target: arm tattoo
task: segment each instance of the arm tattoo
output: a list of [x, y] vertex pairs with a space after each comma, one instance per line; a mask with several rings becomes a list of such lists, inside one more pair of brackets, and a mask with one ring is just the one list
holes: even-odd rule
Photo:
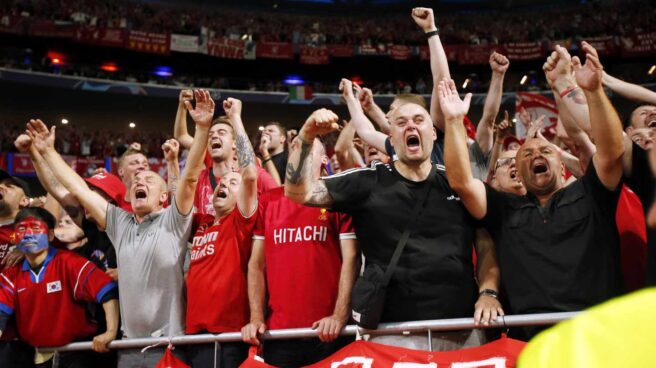
[[328, 207], [332, 205], [333, 201], [332, 197], [328, 191], [326, 186], [323, 180], [319, 180], [314, 183], [312, 190], [312, 193], [310, 199], [304, 205], [315, 207]]
[[295, 185], [300, 183], [302, 170], [303, 170], [306, 160], [310, 151], [310, 145], [301, 140], [301, 151], [300, 155], [298, 168], [295, 170], [291, 162], [288, 163], [286, 169], [286, 180], [290, 183]]
[[568, 98], [571, 98], [575, 103], [583, 105], [587, 104], [585, 97], [584, 97], [580, 88], [575, 88], [565, 96]]
[[248, 139], [244, 134], [238, 134], [236, 141], [236, 145], [238, 160], [238, 164], [240, 168], [244, 168], [254, 163], [255, 161], [255, 157], [254, 152]]

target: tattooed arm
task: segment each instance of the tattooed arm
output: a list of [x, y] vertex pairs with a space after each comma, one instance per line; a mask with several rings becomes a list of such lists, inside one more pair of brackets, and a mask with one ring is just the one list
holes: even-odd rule
[[223, 102], [223, 107], [233, 126], [235, 137], [237, 157], [242, 179], [237, 199], [237, 206], [243, 216], [248, 217], [252, 216], [257, 208], [257, 167], [255, 163], [255, 156], [253, 148], [244, 128], [241, 116], [242, 105], [241, 101], [233, 98], [229, 98]]
[[207, 90], [194, 90], [196, 104], [194, 108], [189, 100], [184, 101], [185, 105], [196, 125], [193, 142], [190, 149], [185, 166], [184, 173], [179, 181], [174, 200], [180, 214], [186, 215], [189, 214], [193, 207], [193, 201], [199, 175], [201, 171], [211, 124], [214, 113], [215, 104]]
[[312, 149], [312, 144], [319, 145], [318, 141], [314, 142], [317, 135], [329, 133], [338, 129], [337, 121], [339, 117], [331, 111], [326, 109], [319, 109], [312, 113], [312, 115], [307, 119], [298, 136], [293, 142], [291, 148], [286, 169], [285, 190], [285, 195], [292, 200], [298, 203], [313, 206], [329, 207], [332, 203], [332, 199], [323, 181], [318, 178], [313, 178], [312, 173], [312, 164], [313, 160]]

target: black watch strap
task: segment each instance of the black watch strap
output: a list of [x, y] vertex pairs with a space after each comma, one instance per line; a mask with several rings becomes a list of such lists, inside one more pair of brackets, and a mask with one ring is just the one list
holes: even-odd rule
[[479, 293], [479, 297], [482, 296], [487, 296], [492, 297], [496, 299], [498, 299], [498, 295], [497, 291], [490, 289], [485, 289], [480, 292]]
[[432, 31], [426, 32], [425, 33], [426, 38], [429, 38], [436, 35], [439, 35], [439, 28], [436, 28], [438, 29]]

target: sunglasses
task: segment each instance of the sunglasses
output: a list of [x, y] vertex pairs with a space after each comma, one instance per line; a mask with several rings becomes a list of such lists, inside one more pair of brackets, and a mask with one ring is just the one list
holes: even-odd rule
[[506, 158], [500, 158], [496, 161], [495, 168], [495, 172], [499, 168], [503, 166], [509, 166], [515, 163], [515, 158], [513, 157], [508, 157]]

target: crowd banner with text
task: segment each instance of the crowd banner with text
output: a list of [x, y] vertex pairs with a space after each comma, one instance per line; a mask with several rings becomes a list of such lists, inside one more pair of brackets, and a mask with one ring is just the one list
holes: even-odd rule
[[254, 43], [241, 40], [234, 40], [222, 37], [220, 38], [213, 38], [208, 41], [207, 54], [216, 57], [230, 59], [247, 59], [251, 60], [255, 59], [255, 45]]
[[651, 33], [641, 33], [625, 37], [621, 37], [621, 51], [622, 57], [641, 57], [654, 55], [656, 52], [656, 31]]
[[294, 59], [294, 52], [292, 43], [273, 42], [257, 42], [256, 53], [257, 58], [282, 59], [290, 60]]
[[315, 47], [306, 45], [302, 45], [300, 48], [300, 58], [299, 60], [301, 64], [319, 65], [328, 64], [329, 62], [329, 54], [327, 46], [321, 46]]
[[511, 43], [503, 44], [503, 50], [500, 52], [504, 52], [505, 56], [512, 61], [513, 60], [521, 61], [526, 60], [535, 60], [542, 59], [544, 55], [543, 45], [539, 42], [527, 42], [523, 43]]
[[131, 50], [148, 53], [163, 54], [168, 54], [170, 50], [170, 34], [155, 33], [138, 31], [130, 31], [127, 38], [126, 47]]
[[174, 34], [171, 34], [170, 43], [170, 50], [172, 51], [186, 53], [199, 53], [199, 36]]
[[334, 57], [344, 58], [347, 57], [353, 57], [354, 55], [354, 47], [351, 45], [345, 45], [331, 44], [327, 46], [328, 48], [329, 55], [331, 58]]
[[390, 55], [392, 59], [397, 60], [409, 60], [412, 55], [412, 50], [410, 46], [402, 45], [392, 45], [390, 48]]
[[96, 45], [112, 47], [125, 47], [126, 38], [124, 29], [112, 28], [102, 28], [90, 26], [82, 26], [77, 28], [74, 39], [77, 42]]

